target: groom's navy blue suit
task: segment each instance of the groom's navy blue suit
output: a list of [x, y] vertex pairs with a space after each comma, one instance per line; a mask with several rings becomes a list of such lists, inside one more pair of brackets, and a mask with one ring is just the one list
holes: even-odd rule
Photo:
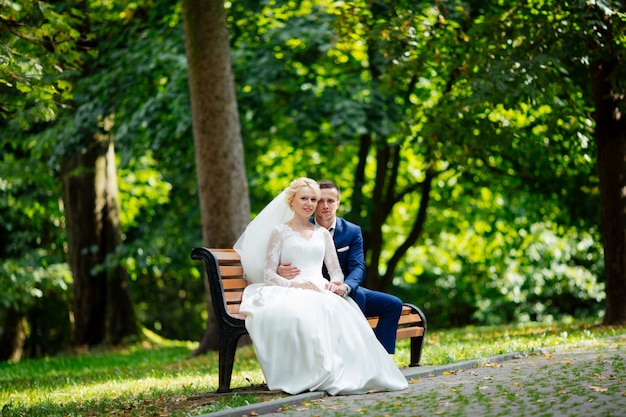
[[361, 228], [357, 225], [349, 222], [342, 218], [337, 217], [335, 230], [331, 231], [342, 270], [345, 276], [344, 281], [350, 288], [349, 294], [359, 306], [366, 316], [379, 316], [379, 321], [375, 331], [377, 338], [389, 353], [395, 353], [396, 333], [402, 308], [402, 301], [397, 297], [381, 292], [368, 289], [360, 286], [365, 276], [365, 267], [363, 243]]

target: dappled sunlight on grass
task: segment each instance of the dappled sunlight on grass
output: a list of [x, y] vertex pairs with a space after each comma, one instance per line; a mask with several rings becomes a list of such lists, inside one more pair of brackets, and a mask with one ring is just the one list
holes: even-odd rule
[[[99, 416], [121, 415], [126, 416], [164, 415], [180, 417], [270, 400], [282, 394], [268, 393], [253, 347], [249, 345], [237, 349], [231, 385], [235, 392], [228, 394], [214, 394], [218, 384], [218, 354], [214, 352], [191, 358], [191, 354], [197, 345], [192, 343], [159, 341], [148, 345], [139, 343], [124, 350], [109, 351], [102, 349], [84, 353], [23, 361], [16, 364], [0, 363], [0, 409], [3, 417], [64, 415]], [[526, 352], [563, 344], [602, 342], [602, 338], [626, 334], [626, 327], [605, 327], [593, 322], [572, 323], [540, 323], [427, 331], [421, 365], [432, 366], [453, 363], [507, 353]], [[400, 368], [409, 364], [409, 340], [398, 340], [396, 354], [392, 356]]]
[[241, 387], [245, 387], [253, 385], [260, 385], [265, 383], [265, 379], [261, 370], [252, 345], [247, 345], [237, 349], [235, 357], [235, 362], [233, 368], [233, 373], [231, 383], [231, 388]]
[[[617, 327], [603, 326], [596, 322], [588, 321], [587, 322], [569, 323], [554, 322], [550, 323], [531, 323], [495, 326], [476, 327], [470, 326], [459, 329], [449, 329], [427, 333], [422, 359], [422, 365], [440, 365], [510, 353], [531, 351], [553, 346], [592, 341], [597, 339], [626, 334], [626, 326]], [[408, 351], [405, 357], [398, 358], [397, 363], [401, 366], [406, 366], [408, 362]], [[408, 341], [403, 341], [398, 345], [406, 344], [408, 350]]]
[[214, 391], [217, 384], [217, 354], [213, 352], [198, 358], [188, 358], [191, 351], [185, 348], [159, 348], [111, 353], [99, 353], [31, 360], [7, 367], [11, 378], [10, 389], [0, 392], [0, 400], [4, 401], [9, 400], [27, 406], [31, 406], [41, 403], [63, 403], [89, 401], [105, 396], [111, 399], [130, 395], [139, 396], [152, 392], [173, 390], [180, 393], [195, 392], [199, 390]]

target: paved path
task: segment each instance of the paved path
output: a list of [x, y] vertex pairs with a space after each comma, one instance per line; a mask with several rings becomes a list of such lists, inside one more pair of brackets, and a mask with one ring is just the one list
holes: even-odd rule
[[255, 416], [289, 417], [364, 416], [452, 416], [475, 417], [504, 416], [598, 416], [609, 417], [626, 416], [626, 338], [617, 338], [593, 343], [545, 349], [531, 354], [514, 354], [438, 367], [407, 368], [403, 371], [411, 383], [406, 391], [330, 397], [320, 393], [306, 393], [265, 403], [207, 414], [198, 417]]

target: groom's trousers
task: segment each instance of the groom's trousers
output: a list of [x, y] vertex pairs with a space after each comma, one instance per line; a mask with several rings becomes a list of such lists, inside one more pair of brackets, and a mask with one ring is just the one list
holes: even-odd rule
[[368, 289], [363, 287], [358, 287], [354, 294], [350, 294], [362, 310], [366, 317], [375, 316], [379, 316], [379, 321], [374, 331], [378, 339], [388, 353], [392, 354], [395, 352], [396, 338], [396, 334], [403, 303], [399, 298], [393, 295]]

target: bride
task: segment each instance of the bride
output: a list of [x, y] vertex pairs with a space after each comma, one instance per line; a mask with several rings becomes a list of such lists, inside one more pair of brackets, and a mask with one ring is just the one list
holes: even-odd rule
[[[245, 323], [269, 389], [295, 394], [307, 391], [325, 391], [331, 395], [400, 390], [407, 389], [408, 382], [378, 340], [359, 308], [350, 297], [340, 297], [332, 292], [344, 281], [332, 238], [327, 230], [308, 221], [315, 211], [321, 190], [313, 179], [297, 178], [250, 223], [234, 247], [240, 254], [246, 277], [250, 283], [244, 291], [240, 311], [246, 316]], [[290, 262], [302, 271], [295, 279], [286, 279], [276, 273], [281, 262]], [[331, 278], [329, 283], [322, 275], [322, 262], [326, 265]]]

